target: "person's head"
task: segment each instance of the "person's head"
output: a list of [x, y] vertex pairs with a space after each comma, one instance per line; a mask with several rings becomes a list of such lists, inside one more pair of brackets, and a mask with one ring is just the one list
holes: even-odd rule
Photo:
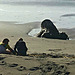
[[21, 39], [20, 37], [19, 41], [23, 41], [22, 37]]
[[9, 40], [10, 39], [5, 38], [2, 42], [5, 44], [8, 44]]

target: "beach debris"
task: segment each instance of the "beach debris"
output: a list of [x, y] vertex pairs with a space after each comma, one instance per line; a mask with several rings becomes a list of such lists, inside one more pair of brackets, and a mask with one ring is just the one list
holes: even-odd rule
[[19, 71], [27, 70], [26, 69], [26, 67], [22, 66], [21, 66], [16, 69]]

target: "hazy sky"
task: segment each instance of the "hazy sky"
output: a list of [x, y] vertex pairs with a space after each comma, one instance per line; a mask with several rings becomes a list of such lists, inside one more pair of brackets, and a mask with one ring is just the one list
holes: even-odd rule
[[33, 2], [31, 1], [35, 2], [39, 2], [37, 1], [42, 2], [43, 2], [56, 1], [60, 1], [58, 2], [63, 1], [75, 1], [75, 0], [0, 0], [2, 2], [23, 2], [21, 1], [25, 2], [23, 1], [28, 2]]
[[0, 0], [0, 4], [4, 4], [17, 5], [39, 5], [52, 6], [71, 6], [75, 7], [75, 0]]
[[13, 2], [13, 1], [17, 2], [22, 1], [20, 2], [24, 1], [28, 2], [35, 1], [35, 2], [42, 1], [46, 2], [47, 1], [53, 1], [51, 0], [0, 0], [0, 1], [4, 1], [4, 2], [8, 1], [9, 2]]

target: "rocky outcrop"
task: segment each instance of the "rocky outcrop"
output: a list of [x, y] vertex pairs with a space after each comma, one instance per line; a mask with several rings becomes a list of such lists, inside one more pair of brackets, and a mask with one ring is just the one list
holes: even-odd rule
[[64, 32], [60, 33], [56, 27], [51, 20], [48, 19], [44, 20], [41, 24], [41, 29], [40, 33], [38, 33], [37, 37], [42, 37], [47, 38], [56, 39], [69, 40], [69, 39], [68, 35]]

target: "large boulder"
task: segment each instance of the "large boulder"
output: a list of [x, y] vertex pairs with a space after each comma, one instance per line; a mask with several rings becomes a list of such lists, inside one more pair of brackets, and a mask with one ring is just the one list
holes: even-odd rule
[[67, 34], [63, 32], [61, 33], [60, 34], [58, 30], [51, 20], [47, 19], [45, 20], [41, 23], [41, 29], [40, 33], [38, 33], [37, 37], [42, 37], [46, 38], [57, 39], [68, 40], [69, 38]]
[[51, 20], [47, 19], [45, 20], [41, 23], [41, 27], [42, 29], [46, 29], [46, 31], [49, 31], [51, 35], [52, 34], [59, 34], [59, 31], [58, 30]]

